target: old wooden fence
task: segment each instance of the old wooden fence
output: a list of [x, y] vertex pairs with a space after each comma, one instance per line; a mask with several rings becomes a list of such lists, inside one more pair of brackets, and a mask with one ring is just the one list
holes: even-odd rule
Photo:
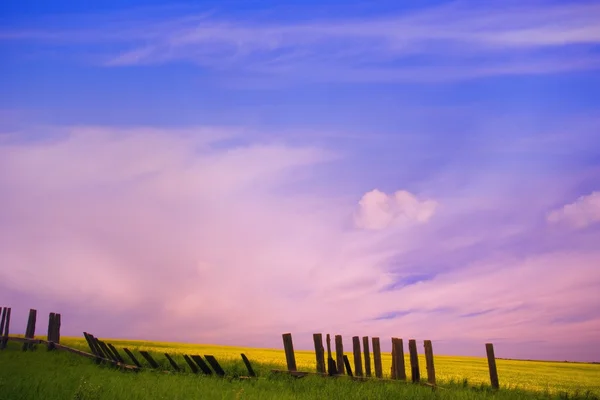
[[[82, 333], [92, 353], [60, 344], [61, 313], [49, 313], [47, 340], [35, 339], [37, 312], [34, 308], [30, 310], [24, 337], [9, 336], [11, 308], [2, 306], [0, 321], [0, 350], [6, 349], [8, 340], [22, 342], [22, 351], [33, 350], [37, 344], [45, 345], [48, 350], [62, 350], [93, 359], [98, 363], [107, 364], [125, 370], [137, 371], [143, 368], [161, 369], [160, 364], [149, 352], [139, 350], [140, 359], [128, 348], [121, 348], [126, 357], [112, 344], [104, 341], [87, 332]], [[282, 335], [287, 366], [287, 370], [272, 370], [276, 373], [287, 373], [297, 377], [301, 377], [311, 374], [334, 377], [347, 376], [357, 380], [374, 379], [383, 379], [383, 374], [380, 345], [380, 339], [376, 337], [362, 337], [362, 350], [360, 336], [352, 337], [353, 351], [353, 368], [348, 356], [344, 354], [342, 335], [335, 335], [335, 359], [332, 352], [330, 334], [326, 335], [327, 360], [325, 356], [325, 348], [323, 344], [323, 336], [320, 332], [313, 335], [316, 360], [316, 372], [297, 371], [292, 336], [289, 332]], [[408, 344], [410, 377], [412, 382], [437, 388], [432, 343], [429, 339], [423, 342], [426, 363], [427, 382], [421, 380], [416, 339], [409, 339]], [[213, 355], [192, 355], [184, 354], [183, 358], [192, 373], [225, 377], [226, 373]], [[391, 380], [407, 381], [407, 376], [404, 353], [404, 341], [400, 338], [392, 338], [392, 364], [390, 374]], [[487, 343], [486, 348], [491, 385], [495, 389], [499, 389], [499, 383], [493, 344]], [[172, 354], [164, 353], [166, 359], [174, 371], [179, 372], [185, 371], [185, 366], [176, 363]], [[249, 374], [239, 378], [251, 378], [257, 376], [245, 354], [240, 354]], [[145, 360], [145, 366], [140, 360]]]
[[[296, 364], [291, 332], [282, 335], [287, 366], [287, 370], [272, 370], [277, 373], [287, 373], [297, 377], [301, 377], [311, 374], [336, 377], [345, 375], [357, 380], [372, 379], [383, 379], [383, 371], [381, 358], [380, 341], [378, 337], [362, 337], [362, 351], [361, 347], [361, 338], [357, 336], [352, 337], [354, 371], [348, 357], [344, 354], [343, 339], [341, 335], [335, 335], [335, 360], [332, 353], [330, 335], [326, 334], [327, 363], [325, 359], [325, 349], [323, 345], [323, 336], [320, 332], [313, 334], [316, 362], [316, 371], [298, 371]], [[437, 388], [432, 344], [431, 340], [423, 340], [426, 365], [427, 377], [426, 383], [421, 379], [417, 346], [417, 341], [411, 338], [408, 342], [410, 379], [414, 383], [423, 384]], [[392, 348], [392, 364], [390, 374], [391, 380], [407, 381], [403, 338], [391, 338]], [[495, 389], [499, 389], [499, 383], [494, 352], [493, 344], [487, 343], [486, 348], [491, 385]]]
[[[148, 351], [138, 350], [140, 357], [135, 355], [133, 351], [125, 347], [121, 349], [127, 356], [129, 362], [113, 344], [104, 341], [87, 332], [82, 333], [90, 349], [91, 353], [66, 346], [60, 344], [60, 337], [61, 315], [57, 313], [50, 313], [49, 318], [47, 340], [35, 339], [35, 334], [37, 311], [33, 309], [30, 310], [25, 337], [9, 336], [11, 308], [2, 306], [0, 325], [0, 349], [5, 349], [8, 341], [23, 342], [22, 351], [34, 350], [36, 345], [40, 344], [46, 346], [48, 350], [62, 350], [95, 360], [99, 364], [107, 364], [125, 370], [138, 371], [143, 368], [161, 370], [160, 364]], [[189, 355], [184, 353], [183, 357], [191, 372], [195, 374], [214, 375], [224, 378], [227, 374], [214, 356], [204, 354], [204, 358], [197, 354]], [[175, 372], [186, 372], [186, 367], [177, 363], [172, 354], [164, 353], [165, 358]], [[241, 358], [248, 372], [248, 376], [239, 376], [238, 378], [244, 379], [256, 377], [255, 371], [246, 355], [242, 353]], [[143, 364], [140, 359], [145, 360]]]

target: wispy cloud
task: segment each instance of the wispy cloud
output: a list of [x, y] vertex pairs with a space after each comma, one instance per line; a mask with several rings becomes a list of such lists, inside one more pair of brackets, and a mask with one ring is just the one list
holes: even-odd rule
[[[223, 141], [239, 132], [208, 127], [180, 130], [77, 127], [58, 131], [44, 141], [23, 141], [11, 135], [0, 141], [0, 259], [0, 293], [16, 307], [58, 307], [65, 316], [64, 334], [78, 334], [83, 330], [93, 330], [97, 335], [277, 346], [281, 331], [294, 331], [299, 348], [310, 346], [310, 332], [413, 337], [440, 340], [439, 351], [454, 353], [457, 340], [478, 344], [490, 338], [504, 337], [503, 357], [560, 357], [563, 340], [597, 344], [600, 323], [597, 294], [600, 278], [597, 267], [600, 256], [593, 246], [576, 253], [564, 246], [521, 253], [497, 245], [508, 239], [521, 242], [548, 240], [544, 231], [532, 231], [529, 225], [537, 217], [529, 211], [543, 203], [524, 202], [527, 192], [506, 207], [504, 199], [454, 198], [452, 193], [439, 193], [439, 212], [424, 219], [418, 210], [424, 196], [399, 189], [400, 206], [409, 205], [408, 216], [420, 216], [420, 224], [391, 224], [373, 231], [353, 227], [353, 216], [360, 211], [360, 193], [352, 199], [338, 196], [334, 187], [324, 193], [315, 186], [289, 187], [299, 173], [315, 184], [321, 167], [340, 159], [325, 147], [252, 142], [245, 146]], [[511, 344], [534, 339], [541, 329], [555, 350], [532, 346], [522, 353], [510, 349]], [[433, 261], [444, 262], [432, 271], [425, 266]], [[157, 321], [170, 330], [156, 332]], [[460, 268], [447, 268], [445, 263], [460, 263]], [[566, 321], [575, 310], [581, 318]], [[598, 353], [581, 356], [588, 359], [600, 357]], [[459, 316], [470, 316], [456, 325]], [[391, 266], [390, 259], [404, 261]]]
[[457, 2], [433, 8], [412, 10], [402, 14], [364, 17], [356, 16], [314, 20], [305, 19], [282, 22], [273, 19], [227, 18], [210, 15], [182, 18], [138, 20], [128, 25], [121, 20], [115, 25], [108, 19], [91, 28], [67, 30], [10, 31], [0, 32], [0, 39], [26, 39], [68, 44], [116, 43], [119, 53], [95, 51], [107, 66], [123, 66], [180, 62], [189, 62], [221, 72], [235, 71], [252, 75], [284, 76], [288, 79], [371, 81], [388, 81], [462, 79], [498, 75], [554, 73], [600, 69], [600, 57], [596, 47], [600, 42], [600, 28], [597, 23], [600, 5], [593, 3], [572, 3], [508, 5]]

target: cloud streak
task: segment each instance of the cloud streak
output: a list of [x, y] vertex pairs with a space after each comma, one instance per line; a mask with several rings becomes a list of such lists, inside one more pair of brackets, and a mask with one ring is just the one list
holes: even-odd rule
[[253, 76], [277, 76], [305, 80], [380, 81], [439, 80], [441, 75], [450, 80], [502, 75], [555, 73], [599, 69], [600, 56], [594, 49], [600, 42], [600, 29], [596, 21], [600, 8], [596, 3], [500, 5], [484, 5], [467, 3], [447, 3], [433, 8], [412, 10], [391, 16], [344, 16], [318, 20], [302, 19], [280, 22], [262, 17], [233, 19], [206, 14], [198, 17], [188, 16], [166, 20], [158, 18], [140, 19], [129, 25], [121, 21], [102, 20], [92, 29], [8, 31], [0, 34], [0, 40], [31, 40], [75, 45], [77, 40], [88, 49], [89, 44], [114, 43], [119, 49], [118, 54], [95, 51], [94, 58], [109, 66], [124, 66], [186, 62], [220, 73], [239, 72]]

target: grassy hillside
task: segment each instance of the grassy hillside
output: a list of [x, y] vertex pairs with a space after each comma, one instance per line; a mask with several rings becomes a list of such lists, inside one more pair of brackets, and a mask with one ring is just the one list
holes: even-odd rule
[[[397, 399], [499, 399], [600, 398], [600, 365], [498, 360], [498, 366], [502, 388], [498, 394], [489, 389], [486, 360], [467, 357], [436, 357], [436, 370], [439, 384], [447, 389], [434, 392], [428, 388], [403, 383], [355, 382], [344, 379], [326, 379], [314, 376], [298, 379], [268, 374], [271, 368], [284, 367], [285, 359], [282, 351], [244, 348], [130, 341], [108, 341], [119, 347], [152, 351], [166, 368], [170, 369], [162, 353], [179, 354], [211, 354], [217, 357], [228, 374], [246, 374], [238, 353], [245, 352], [262, 378], [255, 380], [222, 379], [185, 374], [166, 374], [158, 372], [124, 373], [105, 367], [95, 365], [93, 361], [67, 353], [45, 351], [43, 346], [35, 352], [20, 352], [18, 343], [9, 343], [9, 349], [0, 353], [0, 399], [185, 399], [201, 398], [206, 399]], [[314, 354], [310, 352], [296, 352], [298, 369], [315, 371]], [[62, 338], [63, 344], [86, 349], [85, 341], [78, 338]], [[389, 354], [383, 354], [384, 371], [389, 374], [391, 362]], [[185, 364], [182, 358], [176, 357], [181, 366]], [[421, 372], [426, 376], [424, 365]], [[463, 386], [465, 378], [469, 385]]]

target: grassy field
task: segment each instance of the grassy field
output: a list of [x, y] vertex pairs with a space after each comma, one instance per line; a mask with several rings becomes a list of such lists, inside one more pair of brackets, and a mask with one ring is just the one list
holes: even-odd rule
[[[238, 354], [243, 352], [249, 357], [260, 378], [255, 380], [222, 379], [185, 374], [168, 374], [152, 371], [137, 373], [123, 373], [110, 368], [95, 365], [93, 361], [63, 352], [47, 352], [42, 345], [36, 352], [20, 352], [18, 343], [9, 343], [9, 349], [0, 353], [0, 399], [188, 399], [192, 398], [211, 399], [383, 399], [469, 399], [490, 398], [499, 399], [600, 398], [600, 365], [583, 364], [497, 360], [502, 389], [498, 393], [490, 390], [486, 359], [466, 357], [447, 357], [437, 356], [435, 360], [438, 382], [445, 390], [433, 391], [429, 388], [398, 382], [355, 382], [345, 379], [326, 379], [318, 377], [294, 378], [269, 374], [271, 368], [285, 368], [285, 358], [282, 350], [276, 350], [130, 341], [108, 340], [116, 346], [151, 351], [167, 371], [171, 369], [162, 353], [212, 355], [216, 357], [229, 375], [245, 375], [246, 371]], [[296, 359], [300, 370], [315, 371], [314, 352], [296, 352]], [[62, 344], [88, 350], [84, 340], [77, 338], [61, 338]], [[389, 374], [391, 359], [390, 354], [383, 354], [384, 372]], [[186, 364], [180, 356], [175, 358], [181, 366]], [[422, 374], [426, 377], [423, 358]]]

